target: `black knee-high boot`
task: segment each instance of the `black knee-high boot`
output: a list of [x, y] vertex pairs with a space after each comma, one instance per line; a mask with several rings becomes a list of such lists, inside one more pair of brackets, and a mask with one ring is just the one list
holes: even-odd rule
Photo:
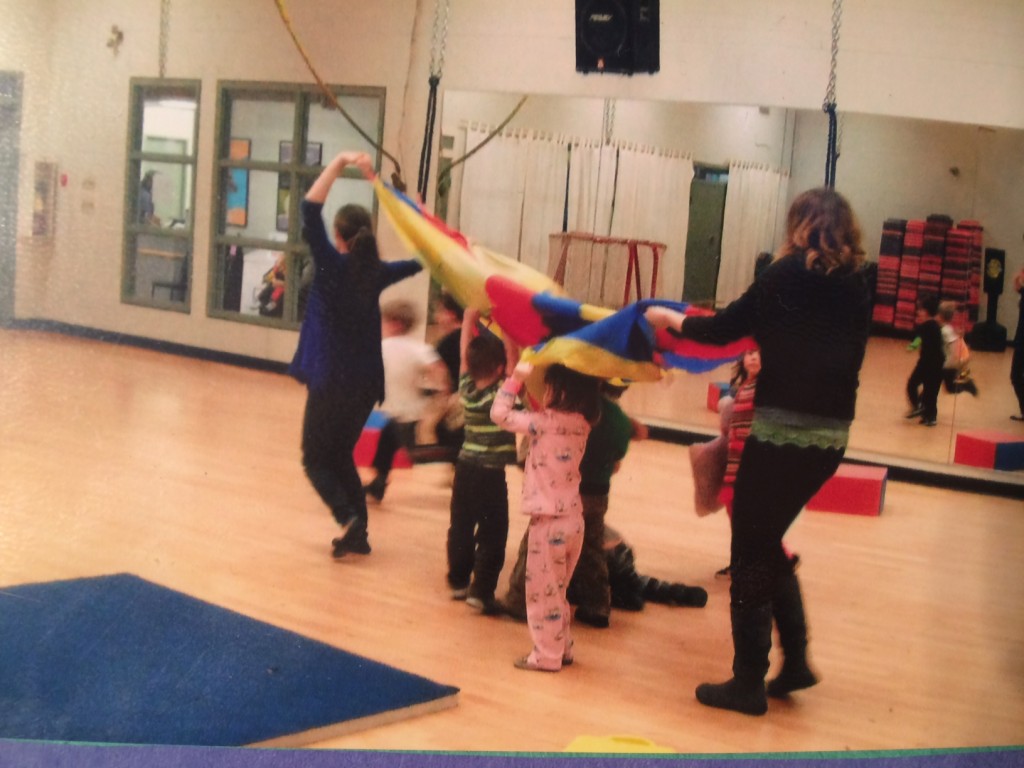
[[793, 691], [804, 689], [815, 685], [819, 680], [807, 664], [807, 628], [799, 582], [794, 572], [781, 579], [773, 596], [772, 609], [784, 655], [783, 665], [779, 675], [767, 683], [767, 695], [773, 697], [784, 697]]
[[734, 647], [733, 678], [722, 684], [701, 684], [696, 690], [696, 697], [703, 705], [732, 710], [751, 715], [763, 715], [768, 711], [764, 679], [769, 667], [769, 653], [771, 648], [772, 610], [770, 601], [752, 605], [732, 604], [731, 609], [732, 632]]

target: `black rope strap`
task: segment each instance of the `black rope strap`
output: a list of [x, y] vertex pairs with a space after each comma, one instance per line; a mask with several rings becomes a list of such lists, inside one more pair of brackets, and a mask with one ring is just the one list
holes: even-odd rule
[[429, 91], [424, 139], [421, 151], [417, 189], [421, 201], [426, 202], [427, 198], [434, 131], [436, 119], [438, 86], [441, 78], [433, 74], [429, 79]]
[[837, 146], [837, 129], [836, 104], [833, 102], [825, 104], [824, 110], [828, 116], [828, 139], [826, 155], [825, 180], [825, 186], [829, 188], [835, 188], [836, 172], [836, 162], [838, 157]]

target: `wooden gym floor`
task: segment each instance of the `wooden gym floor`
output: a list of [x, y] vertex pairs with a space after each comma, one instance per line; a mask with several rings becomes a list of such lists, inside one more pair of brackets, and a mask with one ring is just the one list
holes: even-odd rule
[[[125, 572], [461, 689], [459, 707], [311, 745], [334, 749], [558, 752], [580, 735], [633, 735], [684, 753], [884, 750], [1021, 744], [1024, 737], [1024, 507], [1020, 500], [889, 482], [883, 516], [875, 518], [806, 512], [796, 521], [787, 542], [798, 553], [812, 638], [811, 655], [823, 682], [756, 718], [701, 707], [692, 696], [696, 684], [729, 676], [728, 583], [712, 576], [727, 561], [728, 523], [722, 514], [699, 520], [693, 513], [691, 479], [685, 446], [649, 441], [635, 444], [613, 484], [609, 520], [632, 542], [641, 572], [706, 587], [711, 597], [703, 610], [650, 605], [641, 613], [614, 612], [609, 630], [575, 626], [577, 664], [556, 675], [514, 670], [511, 660], [530, 649], [526, 627], [504, 619], [484, 618], [449, 597], [444, 577], [450, 475], [440, 464], [396, 472], [383, 504], [371, 509], [372, 556], [335, 563], [328, 554], [334, 524], [304, 478], [298, 456], [304, 390], [285, 376], [41, 332], [0, 330], [0, 585]], [[512, 558], [526, 521], [518, 513], [519, 470], [509, 469], [512, 521], [507, 553]]]

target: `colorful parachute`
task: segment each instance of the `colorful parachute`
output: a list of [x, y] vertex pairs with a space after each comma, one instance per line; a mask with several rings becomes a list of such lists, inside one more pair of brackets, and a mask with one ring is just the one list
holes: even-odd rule
[[751, 345], [750, 339], [719, 347], [678, 339], [663, 331], [654, 331], [642, 315], [649, 305], [667, 306], [690, 315], [708, 313], [685, 303], [651, 299], [633, 303], [617, 311], [574, 301], [549, 277], [517, 261], [474, 244], [461, 233], [450, 228], [415, 201], [376, 178], [372, 180], [381, 207], [407, 249], [423, 261], [437, 281], [463, 306], [477, 309], [523, 349], [523, 358], [535, 364], [535, 375], [528, 384], [532, 393], [537, 394], [544, 367], [557, 362], [583, 373], [603, 378], [631, 381], [653, 381], [662, 378], [665, 369], [680, 369], [690, 372], [705, 372], [731, 361]]

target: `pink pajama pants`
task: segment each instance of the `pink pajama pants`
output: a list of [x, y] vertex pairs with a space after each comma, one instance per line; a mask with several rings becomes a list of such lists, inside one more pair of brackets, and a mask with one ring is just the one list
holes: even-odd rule
[[532, 517], [529, 524], [525, 582], [527, 620], [534, 648], [529, 656], [529, 662], [544, 669], [556, 670], [561, 668], [563, 661], [572, 657], [572, 643], [570, 627], [571, 614], [566, 591], [581, 552], [584, 535], [584, 523], [582, 515], [561, 517]]

